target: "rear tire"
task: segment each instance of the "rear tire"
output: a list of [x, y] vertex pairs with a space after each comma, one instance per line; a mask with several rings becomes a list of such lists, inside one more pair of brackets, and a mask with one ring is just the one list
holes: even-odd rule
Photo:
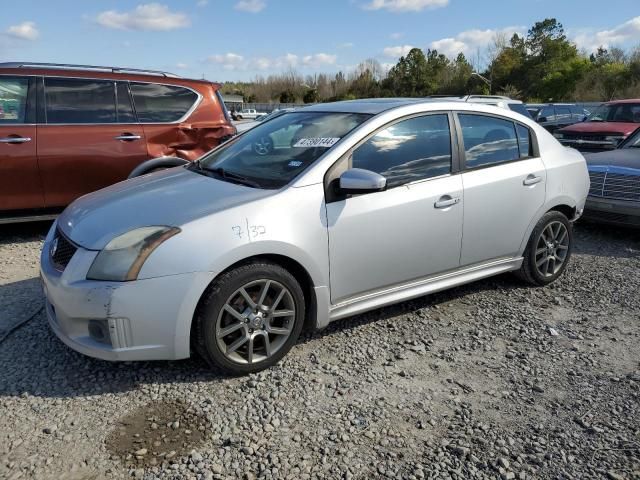
[[556, 211], [550, 211], [545, 214], [536, 225], [532, 233], [524, 253], [524, 258], [521, 268], [516, 274], [523, 280], [530, 284], [540, 286], [548, 285], [558, 279], [566, 268], [571, 256], [573, 245], [573, 236], [572, 225], [563, 213]]
[[303, 326], [305, 315], [305, 302], [301, 286], [290, 273], [279, 265], [261, 261], [244, 265], [223, 274], [211, 284], [203, 296], [194, 318], [194, 345], [199, 354], [215, 369], [234, 375], [243, 375], [260, 371], [273, 366], [283, 358], [297, 341]]

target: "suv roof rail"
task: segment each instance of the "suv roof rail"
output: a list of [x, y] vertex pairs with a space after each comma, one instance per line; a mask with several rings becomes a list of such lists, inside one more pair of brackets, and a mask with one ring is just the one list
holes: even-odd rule
[[506, 96], [492, 95], [469, 95], [468, 97], [469, 99], [476, 98], [492, 99], [501, 100], [512, 100], [511, 98]]
[[174, 77], [178, 78], [179, 76], [169, 72], [154, 70], [121, 67], [105, 66], [84, 65], [74, 64], [48, 63], [29, 62], [0, 62], [0, 68], [59, 68], [66, 69], [110, 71], [113, 73], [119, 73], [128, 72], [132, 73], [156, 75], [167, 77]]

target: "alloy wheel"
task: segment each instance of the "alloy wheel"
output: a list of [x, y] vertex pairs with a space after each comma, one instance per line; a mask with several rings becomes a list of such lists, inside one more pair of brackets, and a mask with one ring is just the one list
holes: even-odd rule
[[230, 296], [218, 315], [215, 331], [216, 340], [220, 349], [228, 360], [241, 364], [253, 364], [261, 362], [271, 357], [285, 344], [293, 329], [296, 316], [296, 309], [292, 294], [285, 286], [275, 280], [261, 279], [246, 284], [237, 290]]
[[552, 277], [561, 269], [565, 262], [569, 251], [569, 233], [565, 224], [559, 221], [552, 221], [541, 232], [536, 243], [535, 258], [535, 263], [537, 271], [544, 277]]

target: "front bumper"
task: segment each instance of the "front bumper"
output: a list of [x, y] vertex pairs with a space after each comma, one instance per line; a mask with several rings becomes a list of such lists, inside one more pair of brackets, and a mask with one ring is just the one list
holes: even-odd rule
[[[205, 272], [190, 273], [128, 282], [107, 282], [86, 280], [86, 273], [98, 252], [79, 248], [63, 272], [57, 271], [49, 260], [50, 235], [45, 242], [41, 256], [41, 275], [46, 301], [46, 312], [51, 329], [69, 347], [88, 356], [113, 361], [156, 360], [169, 360], [185, 358], [190, 355], [190, 328], [194, 312], [200, 297], [213, 278], [213, 274]], [[102, 325], [106, 334], [103, 339], [98, 339], [90, 325]]]
[[625, 226], [640, 227], [640, 203], [602, 198], [590, 196], [586, 200], [585, 211], [583, 217], [586, 220], [608, 224]]

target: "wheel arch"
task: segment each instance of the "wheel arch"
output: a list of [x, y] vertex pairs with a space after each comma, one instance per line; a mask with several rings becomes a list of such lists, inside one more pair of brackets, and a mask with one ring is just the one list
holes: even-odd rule
[[568, 197], [561, 197], [545, 204], [540, 208], [530, 223], [520, 246], [519, 255], [523, 255], [525, 249], [528, 243], [532, 233], [536, 225], [545, 214], [551, 211], [557, 211], [564, 214], [571, 222], [576, 217], [577, 207], [574, 201]]
[[296, 260], [285, 255], [269, 253], [267, 254], [256, 254], [237, 261], [218, 273], [211, 281], [202, 293], [193, 312], [189, 333], [190, 342], [193, 343], [194, 325], [194, 319], [200, 307], [212, 284], [222, 275], [243, 265], [262, 261], [266, 261], [278, 265], [291, 273], [300, 284], [303, 291], [305, 302], [305, 321], [303, 327], [303, 331], [315, 328], [317, 324], [317, 305], [318, 301], [312, 277], [304, 266]]

